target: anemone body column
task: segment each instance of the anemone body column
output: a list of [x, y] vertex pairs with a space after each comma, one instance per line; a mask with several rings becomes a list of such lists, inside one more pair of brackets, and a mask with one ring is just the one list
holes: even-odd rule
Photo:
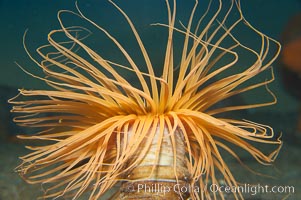
[[[148, 147], [140, 145], [137, 152], [132, 158], [133, 161], [139, 157], [142, 152], [146, 150], [146, 152], [137, 166], [126, 175], [127, 181], [124, 181], [120, 189], [119, 199], [127, 200], [140, 199], [162, 199], [166, 200], [183, 199], [187, 199], [190, 195], [188, 190], [181, 190], [181, 188], [188, 188], [189, 173], [186, 164], [185, 152], [186, 152], [184, 140], [183, 136], [180, 130], [175, 130], [173, 134], [169, 133], [167, 128], [165, 126], [163, 133], [163, 138], [159, 128], [158, 126], [151, 143]], [[129, 137], [131, 137], [131, 133], [129, 131]]]

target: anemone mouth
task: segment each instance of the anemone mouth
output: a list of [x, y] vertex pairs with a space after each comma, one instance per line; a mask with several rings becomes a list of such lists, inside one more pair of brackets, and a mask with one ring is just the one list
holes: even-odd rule
[[[39, 61], [32, 57], [24, 42], [25, 49], [29, 56], [40, 68], [47, 77], [40, 77], [29, 72], [20, 66], [26, 73], [45, 82], [52, 87], [48, 90], [21, 90], [18, 96], [9, 101], [14, 105], [12, 111], [21, 114], [13, 120], [21, 125], [41, 129], [34, 135], [18, 136], [23, 139], [40, 140], [47, 143], [37, 146], [28, 146], [33, 152], [22, 157], [22, 163], [16, 170], [30, 183], [39, 183], [46, 187], [44, 198], [55, 198], [63, 196], [71, 196], [74, 200], [89, 190], [90, 199], [97, 199], [120, 181], [134, 181], [126, 176], [141, 168], [145, 158], [153, 157], [153, 167], [149, 169], [152, 174], [156, 170], [156, 166], [162, 167], [159, 159], [170, 159], [169, 166], [174, 182], [183, 181], [193, 187], [204, 188], [210, 182], [218, 185], [217, 172], [221, 174], [227, 185], [236, 187], [237, 183], [219, 151], [226, 151], [240, 161], [238, 156], [228, 144], [235, 145], [248, 152], [261, 164], [269, 164], [275, 160], [281, 146], [280, 138], [275, 138], [272, 127], [249, 121], [218, 117], [222, 113], [270, 105], [276, 103], [276, 98], [267, 86], [274, 79], [273, 72], [270, 79], [254, 82], [248, 82], [254, 77], [270, 69], [280, 50], [279, 43], [258, 31], [247, 22], [242, 14], [239, 1], [233, 1], [228, 5], [224, 5], [221, 0], [217, 1], [217, 6], [210, 1], [204, 15], [196, 20], [197, 0], [192, 7], [188, 23], [176, 26], [176, 1], [166, 1], [168, 24], [157, 23], [153, 25], [166, 27], [167, 37], [162, 73], [157, 75], [147, 51], [133, 23], [126, 13], [115, 2], [108, 1], [120, 12], [129, 25], [145, 63], [145, 71], [141, 70], [133, 57], [128, 53], [126, 48], [108, 31], [85, 16], [76, 4], [77, 12], [62, 10], [57, 14], [61, 29], [51, 31], [48, 35], [49, 44], [39, 47], [36, 52], [43, 58]], [[93, 32], [81, 26], [65, 26], [61, 17], [65, 14], [71, 14], [91, 25], [107, 37], [123, 56], [127, 65], [106, 59], [83, 41]], [[214, 106], [220, 102], [236, 95], [264, 87], [272, 97], [272, 101], [244, 105]], [[241, 42], [236, 30], [243, 27], [257, 35], [259, 44], [254, 47], [249, 47]], [[184, 37], [180, 50], [178, 67], [176, 67], [175, 46], [175, 33]], [[264, 154], [254, 143], [280, 146], [270, 153]], [[121, 69], [131, 72], [140, 86], [135, 85], [116, 69]], [[195, 192], [188, 194], [194, 199], [208, 199], [212, 198], [208, 190], [202, 195]], [[67, 41], [57, 41], [56, 34], [64, 35]], [[254, 60], [245, 62], [240, 58], [247, 55]], [[242, 195], [233, 193], [235, 199], [243, 199]], [[270, 50], [272, 44], [278, 47], [276, 52]], [[223, 192], [213, 196], [214, 200], [219, 195], [223, 199]], [[168, 158], [164, 156], [165, 152], [169, 152]], [[146, 174], [146, 181], [152, 175]], [[178, 172], [178, 164], [183, 172]]]

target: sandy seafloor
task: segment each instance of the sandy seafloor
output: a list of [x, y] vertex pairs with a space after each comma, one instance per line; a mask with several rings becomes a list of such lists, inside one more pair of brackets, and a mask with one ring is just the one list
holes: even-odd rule
[[[255, 195], [251, 192], [244, 194], [245, 199], [252, 200], [278, 200], [282, 199], [297, 200], [301, 200], [301, 161], [300, 157], [301, 149], [301, 135], [297, 135], [294, 133], [294, 129], [296, 120], [296, 113], [281, 114], [273, 112], [259, 112], [248, 115], [250, 119], [266, 123], [274, 127], [275, 132], [278, 133], [282, 130], [284, 143], [276, 161], [272, 166], [264, 167], [258, 164], [251, 156], [246, 153], [242, 152], [240, 154], [242, 161], [250, 167], [258, 172], [271, 175], [275, 178], [265, 177], [253, 174], [245, 169], [231, 157], [225, 155], [225, 159], [237, 180], [244, 184], [249, 185], [250, 191], [255, 189], [250, 188], [251, 185], [259, 185], [264, 187], [268, 186], [270, 188], [274, 186], [283, 191], [285, 186], [294, 186], [294, 192], [263, 193], [259, 192]], [[17, 157], [26, 154], [22, 144], [19, 144], [5, 141], [1, 141], [0, 148], [0, 159], [1, 163], [0, 168], [0, 200], [33, 200], [43, 193], [40, 185], [30, 185], [26, 183], [14, 172], [14, 169], [20, 162]], [[85, 200], [88, 196], [84, 196], [79, 199]], [[232, 197], [228, 197], [227, 200], [233, 199]]]

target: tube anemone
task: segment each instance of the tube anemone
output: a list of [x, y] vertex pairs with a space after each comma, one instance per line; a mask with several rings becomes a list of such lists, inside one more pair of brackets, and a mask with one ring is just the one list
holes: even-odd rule
[[[14, 105], [12, 112], [20, 114], [13, 120], [21, 125], [41, 129], [34, 135], [18, 136], [23, 139], [42, 141], [40, 146], [27, 146], [32, 152], [22, 157], [22, 164], [16, 169], [28, 183], [34, 184], [39, 183], [46, 189], [43, 198], [70, 197], [75, 200], [84, 193], [89, 193], [89, 199], [99, 199], [112, 187], [119, 184], [120, 189], [114, 198], [125, 199], [174, 199], [178, 198], [187, 199], [224, 199], [224, 193], [210, 194], [209, 190], [204, 189], [209, 183], [219, 185], [219, 174], [228, 186], [235, 188], [238, 184], [224, 160], [221, 151], [227, 152], [240, 161], [237, 153], [232, 150], [231, 145], [236, 146], [248, 152], [261, 164], [269, 164], [275, 160], [281, 146], [281, 141], [274, 137], [273, 129], [268, 126], [249, 121], [222, 117], [218, 114], [247, 109], [275, 104], [276, 98], [267, 86], [275, 77], [259, 82], [247, 82], [252, 78], [263, 72], [271, 69], [271, 65], [278, 55], [280, 47], [279, 43], [255, 29], [243, 18], [239, 0], [232, 0], [229, 5], [224, 5], [221, 0], [213, 0], [219, 6], [215, 7], [210, 2], [203, 16], [197, 19], [195, 13], [198, 8], [198, 1], [194, 4], [187, 24], [176, 27], [176, 1], [165, 0], [168, 16], [168, 24], [157, 23], [153, 25], [166, 27], [167, 33], [167, 42], [163, 45], [165, 53], [161, 74], [156, 74], [150, 57], [134, 24], [125, 12], [112, 1], [108, 1], [121, 13], [131, 29], [145, 63], [146, 71], [141, 69], [127, 50], [112, 34], [83, 14], [76, 4], [77, 12], [61, 11], [57, 14], [61, 29], [51, 31], [48, 35], [49, 44], [39, 47], [37, 51], [43, 60], [39, 61], [32, 57], [24, 44], [26, 52], [47, 76], [43, 77], [32, 74], [21, 67], [26, 73], [47, 83], [52, 89], [34, 90], [21, 89], [18, 96], [9, 101]], [[116, 46], [127, 62], [123, 64], [116, 61], [108, 60], [84, 43], [84, 39], [92, 33], [87, 29], [79, 26], [65, 26], [61, 16], [67, 13], [77, 16], [99, 30]], [[273, 97], [274, 101], [245, 105], [227, 105], [218, 103], [233, 96], [256, 89], [261, 87], [266, 88], [268, 94]], [[191, 188], [198, 188], [202, 191], [192, 189], [184, 192], [165, 192], [139, 191], [139, 183], [150, 187], [155, 184], [171, 188], [184, 186]], [[243, 44], [236, 30], [242, 26], [258, 36], [258, 48], [249, 47]], [[127, 70], [135, 75], [140, 86], [136, 86], [123, 76], [119, 69]], [[256, 144], [273, 145], [277, 147], [269, 153], [263, 153]], [[183, 36], [183, 43], [176, 48], [175, 33]], [[255, 59], [242, 65], [240, 59], [246, 55]], [[66, 41], [57, 41], [56, 34], [64, 35]], [[244, 199], [241, 193], [233, 193], [234, 199]], [[180, 50], [181, 57], [177, 65], [175, 52]], [[269, 51], [272, 44], [277, 47], [277, 51]], [[230, 16], [233, 12], [238, 18], [234, 20]], [[87, 34], [81, 38], [82, 32]]]

